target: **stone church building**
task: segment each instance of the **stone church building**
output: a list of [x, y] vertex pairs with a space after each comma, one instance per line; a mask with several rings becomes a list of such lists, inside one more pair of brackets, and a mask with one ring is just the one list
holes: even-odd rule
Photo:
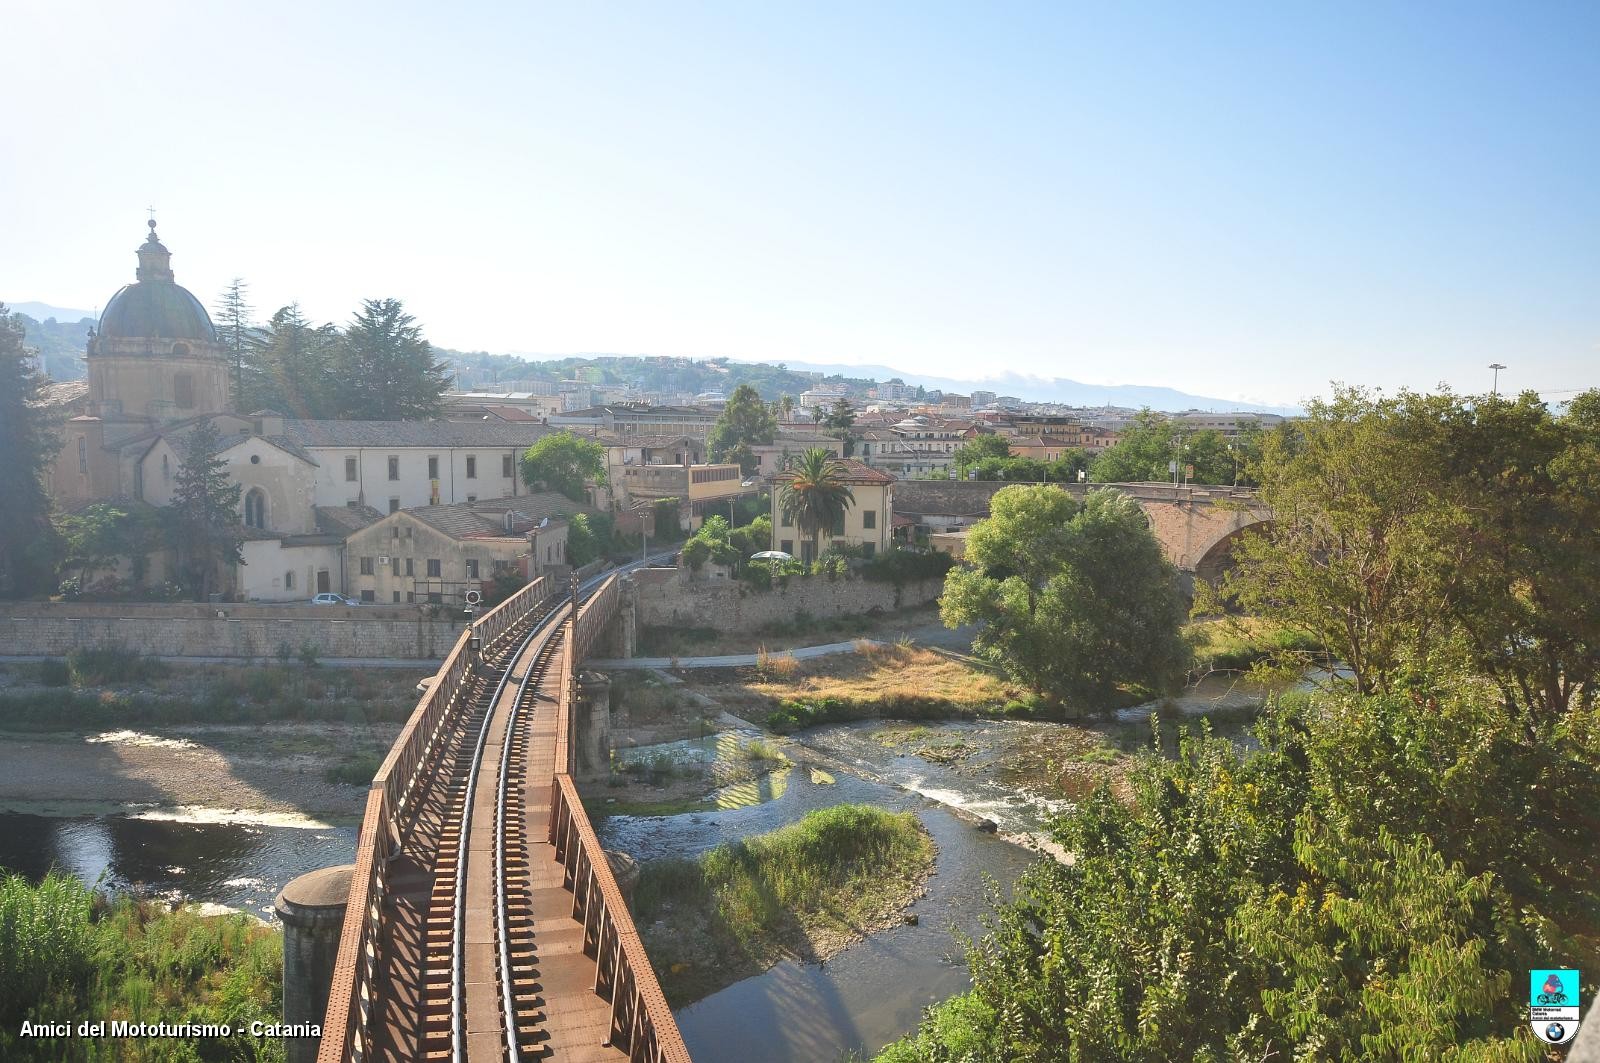
[[[328, 590], [369, 599], [345, 555], [347, 539], [390, 514], [419, 507], [483, 507], [500, 529], [491, 552], [486, 543], [481, 570], [505, 573], [509, 562], [529, 578], [547, 565], [529, 535], [523, 552], [507, 546], [508, 510], [563, 522], [572, 507], [542, 494], [530, 496], [520, 480], [517, 458], [549, 428], [538, 422], [356, 421], [294, 419], [272, 410], [241, 413], [231, 403], [229, 360], [203, 303], [176, 282], [169, 253], [150, 222], [150, 233], [137, 251], [136, 278], [108, 301], [86, 348], [87, 383], [52, 385], [47, 400], [61, 418], [61, 448], [45, 479], [57, 507], [69, 510], [102, 500], [161, 507], [171, 503], [189, 432], [202, 422], [214, 423], [220, 436], [214, 454], [225, 462], [229, 477], [241, 486], [239, 515], [245, 563], [233, 572], [228, 593], [245, 600], [295, 600]], [[479, 567], [470, 542], [460, 550], [462, 578], [453, 581], [458, 595], [471, 587], [464, 574]], [[419, 600], [398, 584], [387, 590], [395, 601]], [[418, 584], [417, 590], [436, 602], [440, 588]], [[151, 566], [152, 582], [163, 577], [165, 565]], [[542, 527], [546, 544], [554, 532], [548, 519]]]

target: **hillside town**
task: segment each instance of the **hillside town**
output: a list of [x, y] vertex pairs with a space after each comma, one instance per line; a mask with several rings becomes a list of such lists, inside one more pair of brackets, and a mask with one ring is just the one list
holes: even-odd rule
[[[571, 570], [566, 537], [573, 516], [605, 517], [617, 534], [675, 541], [698, 531], [707, 517], [764, 501], [776, 533], [763, 547], [813, 562], [821, 547], [794, 534], [773, 488], [800, 454], [827, 451], [857, 501], [827, 544], [871, 556], [896, 546], [911, 547], [959, 527], [950, 520], [932, 523], [902, 495], [897, 511], [895, 484], [978, 475], [957, 465], [963, 449], [981, 438], [1004, 442], [999, 452], [1046, 466], [1076, 456], [1080, 483], [1089, 461], [1115, 446], [1138, 411], [1068, 409], [985, 392], [949, 395], [892, 381], [863, 389], [822, 382], [795, 395], [759, 396], [770, 409], [771, 429], [749, 444], [745, 463], [710, 461], [708, 441], [730, 402], [727, 394], [640, 394], [576, 379], [493, 391], [441, 390], [435, 416], [405, 420], [304, 419], [273, 409], [239, 410], [232, 394], [229, 352], [203, 303], [180, 285], [153, 223], [137, 254], [135, 281], [114, 293], [86, 339], [84, 380], [51, 383], [40, 393], [59, 435], [59, 453], [47, 469], [45, 487], [54, 505], [67, 514], [110, 504], [135, 523], [139, 512], [173, 505], [179, 472], [197, 431], [228, 488], [236, 488], [237, 560], [206, 583], [213, 600], [290, 603], [332, 593], [355, 603], [462, 607], [469, 593], [498, 596], [496, 580], [527, 580]], [[181, 583], [171, 545], [160, 542], [143, 554], [103, 557], [71, 590], [77, 596], [128, 596]], [[564, 433], [598, 446], [604, 461], [575, 497], [529, 485], [522, 457], [541, 438]], [[1205, 431], [1226, 440], [1283, 423], [1281, 415], [1190, 412], [1165, 418], [1175, 436]]]

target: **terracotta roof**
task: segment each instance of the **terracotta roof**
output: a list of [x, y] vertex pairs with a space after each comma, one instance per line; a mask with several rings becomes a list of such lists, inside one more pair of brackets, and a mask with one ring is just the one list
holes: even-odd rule
[[33, 401], [34, 405], [44, 407], [59, 407], [68, 405], [85, 399], [88, 393], [88, 384], [86, 380], [47, 383], [39, 389]]
[[[896, 482], [896, 477], [868, 465], [855, 458], [835, 458], [830, 461], [830, 466], [836, 470], [839, 479], [846, 484], [860, 484], [875, 485], [890, 484]], [[792, 472], [783, 472], [773, 475], [773, 481], [784, 481], [792, 478]]]
[[314, 507], [314, 513], [319, 530], [324, 534], [346, 536], [382, 519], [386, 515], [371, 506], [359, 505], [355, 506], [324, 506]]

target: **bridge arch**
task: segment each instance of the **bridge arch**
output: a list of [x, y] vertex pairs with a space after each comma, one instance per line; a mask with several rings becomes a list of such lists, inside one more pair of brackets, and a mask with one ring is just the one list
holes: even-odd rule
[[1235, 549], [1246, 534], [1266, 531], [1273, 523], [1269, 520], [1258, 520], [1230, 532], [1215, 541], [1195, 563], [1194, 577], [1216, 586], [1235, 566]]

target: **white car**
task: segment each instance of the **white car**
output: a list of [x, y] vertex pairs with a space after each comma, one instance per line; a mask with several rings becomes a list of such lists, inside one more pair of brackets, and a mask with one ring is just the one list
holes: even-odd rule
[[343, 605], [354, 606], [362, 604], [357, 600], [348, 598], [337, 593], [326, 592], [317, 594], [312, 600], [312, 604], [319, 605]]

